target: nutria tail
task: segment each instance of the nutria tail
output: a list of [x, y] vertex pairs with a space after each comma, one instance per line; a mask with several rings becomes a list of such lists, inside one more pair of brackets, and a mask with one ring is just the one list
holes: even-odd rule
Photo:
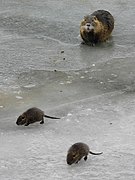
[[44, 115], [44, 117], [54, 119], [60, 119], [60, 118], [48, 116], [49, 115]]
[[103, 152], [97, 153], [95, 153], [91, 151], [89, 151], [90, 154], [95, 155], [99, 155], [103, 154]]

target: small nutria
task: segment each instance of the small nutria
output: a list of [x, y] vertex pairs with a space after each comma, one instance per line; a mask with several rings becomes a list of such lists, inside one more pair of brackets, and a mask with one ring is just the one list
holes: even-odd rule
[[103, 42], [107, 40], [111, 34], [111, 33], [114, 28], [114, 19], [112, 15], [107, 11], [103, 10], [98, 10], [89, 15], [86, 15], [81, 22], [80, 27], [80, 34], [82, 38], [85, 43], [91, 45], [95, 45], [96, 43]]
[[102, 152], [98, 153], [95, 153], [91, 151], [90, 150], [88, 145], [84, 143], [80, 142], [73, 144], [69, 149], [67, 155], [67, 164], [70, 165], [74, 163], [77, 163], [84, 157], [85, 162], [87, 159], [87, 157], [89, 153], [94, 155], [98, 155], [102, 154]]
[[21, 115], [17, 118], [16, 124], [19, 125], [23, 125], [27, 126], [32, 123], [34, 123], [40, 121], [40, 124], [43, 124], [44, 122], [44, 117], [50, 118], [53, 119], [60, 119], [60, 118], [48, 116], [49, 115], [45, 115], [43, 111], [35, 107], [34, 107], [32, 108], [31, 108], [26, 111]]

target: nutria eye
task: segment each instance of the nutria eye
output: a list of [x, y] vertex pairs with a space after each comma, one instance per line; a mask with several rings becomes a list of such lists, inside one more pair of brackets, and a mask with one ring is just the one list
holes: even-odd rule
[[96, 20], [93, 18], [92, 21], [93, 22]]
[[22, 120], [26, 118], [24, 117], [23, 115]]

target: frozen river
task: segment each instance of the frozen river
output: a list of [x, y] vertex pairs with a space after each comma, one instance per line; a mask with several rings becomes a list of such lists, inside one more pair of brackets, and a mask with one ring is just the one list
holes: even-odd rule
[[[106, 0], [99, 1], [81, 0], [55, 0], [51, 1], [43, 0], [30, 0], [26, 1], [20, 0], [0, 0], [0, 180], [71, 180], [135, 180], [135, 19], [135, 2], [130, 0], [113, 0], [109, 2]], [[110, 11], [115, 19], [115, 26], [111, 39], [107, 42], [95, 47], [86, 46], [81, 44], [82, 41], [79, 36], [79, 24], [84, 15], [91, 13], [98, 9], [104, 9]], [[61, 117], [61, 120], [54, 120], [46, 119], [45, 124], [41, 125], [37, 123], [24, 127], [20, 127], [15, 124], [17, 117], [28, 108], [34, 106], [38, 107], [45, 111], [48, 115]], [[103, 154], [99, 156], [89, 156], [87, 162], [81, 161], [77, 165], [69, 166], [66, 163], [66, 156], [68, 148], [74, 143], [80, 141], [84, 142], [88, 144], [92, 151], [98, 152], [103, 151]]]

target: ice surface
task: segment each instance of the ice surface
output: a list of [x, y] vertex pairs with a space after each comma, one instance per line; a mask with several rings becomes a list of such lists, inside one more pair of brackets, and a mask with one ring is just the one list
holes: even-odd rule
[[[135, 176], [135, 157], [135, 136], [134, 131], [135, 127], [134, 120], [135, 116], [134, 112], [135, 104], [134, 95], [131, 95], [120, 92], [110, 93], [78, 102], [60, 106], [54, 109], [53, 113], [58, 114], [62, 114], [61, 109], [63, 112], [63, 117], [59, 120], [54, 120], [46, 119], [44, 126], [36, 123], [27, 127], [16, 127], [12, 118], [3, 120], [11, 123], [1, 122], [1, 155], [0, 177], [3, 179], [45, 179], [80, 179], [129, 179], [133, 180]], [[103, 150], [103, 154], [99, 156], [90, 156], [86, 162], [82, 161], [76, 165], [68, 166], [66, 163], [66, 154], [69, 147], [74, 143], [80, 141], [85, 142], [90, 145], [91, 150], [98, 152]], [[6, 129], [2, 128], [6, 123]]]
[[[1, 1], [0, 8], [0, 145], [0, 180], [58, 180], [62, 179], [69, 180], [135, 180], [135, 174], [135, 92], [135, 25], [134, 21], [135, 11], [134, 12], [135, 2], [130, 0], [123, 0], [121, 1], [113, 0], [109, 2], [105, 0], [99, 1], [76, 1], [66, 0], [60, 1], [56, 0], [52, 1], [36, 0], [23, 1], [17, 0], [7, 0]], [[112, 34], [112, 38], [105, 43], [92, 47], [81, 44], [81, 38], [78, 38], [79, 32], [79, 24], [84, 15], [90, 13], [98, 9], [105, 9], [110, 11], [113, 15], [115, 19], [115, 28]], [[103, 151], [103, 155], [97, 156], [89, 155], [88, 159], [85, 163], [82, 159], [77, 165], [68, 166], [66, 163], [66, 156], [68, 148], [74, 143], [80, 141], [87, 143], [92, 151], [99, 152]], [[61, 117], [60, 120], [45, 119], [45, 124], [36, 123], [28, 126], [17, 126], [15, 123], [18, 116], [28, 108], [36, 106], [44, 110], [47, 115]]]

